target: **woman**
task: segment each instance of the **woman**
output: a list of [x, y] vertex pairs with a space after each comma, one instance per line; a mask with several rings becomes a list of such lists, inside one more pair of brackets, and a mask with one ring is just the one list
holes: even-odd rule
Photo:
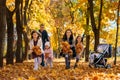
[[[75, 46], [74, 41], [73, 34], [71, 30], [72, 29], [67, 29], [65, 32], [64, 36], [63, 34], [63, 39], [61, 40], [66, 41], [70, 44], [70, 48], [72, 49], [73, 53], [72, 57], [75, 57], [76, 55], [75, 50]], [[66, 69], [69, 69], [70, 67], [70, 56], [69, 55], [65, 55], [65, 56]]]
[[[32, 31], [31, 36], [32, 38], [29, 44], [30, 44], [30, 50], [32, 54], [32, 56], [34, 59], [34, 70], [38, 70], [38, 65], [39, 65], [41, 61], [40, 60], [42, 59], [40, 59], [44, 52], [43, 53], [42, 43], [41, 36], [40, 38], [38, 32], [34, 31]], [[39, 47], [39, 48], [41, 51], [40, 55], [37, 55], [34, 50], [34, 49], [36, 46]]]

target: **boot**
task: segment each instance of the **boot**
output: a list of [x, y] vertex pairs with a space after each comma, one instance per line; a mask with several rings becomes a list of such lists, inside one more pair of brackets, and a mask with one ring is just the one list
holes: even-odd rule
[[66, 69], [69, 69], [70, 67], [70, 61], [69, 56], [67, 57], [65, 57], [65, 61]]
[[42, 61], [40, 65], [43, 66], [45, 66], [44, 58], [44, 54], [42, 54], [41, 57], [42, 57]]
[[79, 59], [76, 59], [76, 62], [74, 66], [74, 70], [76, 68], [79, 61]]

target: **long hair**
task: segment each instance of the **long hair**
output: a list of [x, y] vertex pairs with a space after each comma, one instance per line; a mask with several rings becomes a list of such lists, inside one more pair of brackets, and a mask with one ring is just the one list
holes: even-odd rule
[[71, 29], [67, 29], [64, 34], [63, 37], [63, 41], [66, 41], [67, 39], [67, 31], [70, 31], [71, 33], [69, 40], [71, 42], [73, 39], [73, 33]]
[[38, 34], [37, 40], [38, 39], [39, 39], [40, 36], [38, 32], [34, 30], [31, 32], [31, 37], [33, 40], [33, 34], [36, 33]]
[[80, 35], [79, 34], [76, 38], [75, 42], [75, 46], [78, 42], [77, 38], [78, 39], [80, 36], [81, 40], [80, 42], [82, 42], [82, 39]]
[[78, 37], [81, 37], [81, 41], [80, 42], [83, 43], [83, 41], [85, 34], [81, 35], [83, 36], [78, 35], [76, 38], [75, 43], [76, 45], [78, 42], [78, 40], [77, 42]]

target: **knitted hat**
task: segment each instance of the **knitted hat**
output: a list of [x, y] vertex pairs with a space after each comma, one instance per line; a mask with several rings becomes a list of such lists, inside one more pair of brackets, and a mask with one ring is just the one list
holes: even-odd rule
[[50, 42], [46, 42], [45, 45], [46, 47], [46, 45], [50, 47]]

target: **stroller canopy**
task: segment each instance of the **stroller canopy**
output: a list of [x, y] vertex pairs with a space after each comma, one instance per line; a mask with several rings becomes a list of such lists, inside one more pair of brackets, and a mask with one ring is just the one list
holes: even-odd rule
[[108, 58], [111, 57], [112, 48], [110, 44], [99, 44], [97, 47], [97, 52], [105, 54], [104, 55], [104, 57]]

